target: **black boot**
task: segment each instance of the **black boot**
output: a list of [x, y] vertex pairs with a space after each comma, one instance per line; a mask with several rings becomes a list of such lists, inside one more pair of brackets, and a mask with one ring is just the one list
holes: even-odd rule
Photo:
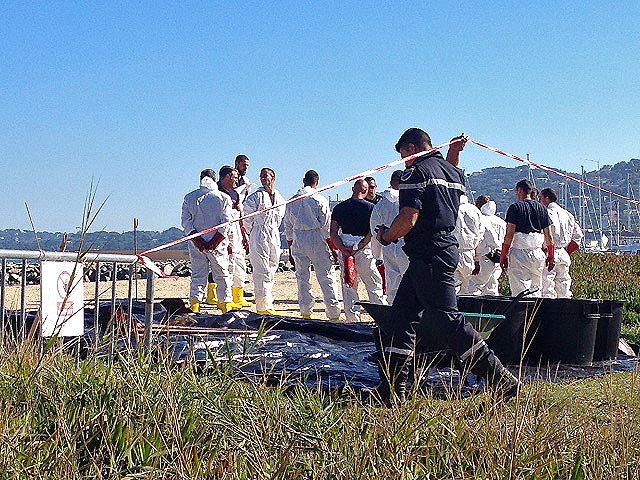
[[517, 396], [522, 385], [521, 381], [509, 371], [506, 367], [502, 366], [500, 370], [496, 371], [491, 381], [491, 387], [494, 393], [495, 402], [505, 402]]
[[407, 395], [407, 387], [410, 365], [409, 357], [396, 354], [391, 354], [378, 358], [377, 366], [381, 382], [377, 388], [375, 394], [383, 404], [390, 406], [396, 403], [405, 403]]

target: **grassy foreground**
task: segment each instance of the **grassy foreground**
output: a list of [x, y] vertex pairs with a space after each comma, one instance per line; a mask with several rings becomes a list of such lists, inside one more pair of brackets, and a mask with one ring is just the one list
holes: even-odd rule
[[253, 385], [221, 372], [197, 376], [192, 369], [148, 364], [138, 359], [121, 359], [112, 366], [99, 359], [77, 362], [61, 354], [51, 354], [39, 363], [36, 356], [25, 352], [3, 355], [0, 364], [0, 478], [221, 478], [406, 479], [429, 478], [525, 479], [640, 478], [640, 383], [637, 373], [609, 375], [586, 381], [561, 384], [533, 383], [526, 386], [519, 399], [495, 409], [485, 394], [466, 400], [438, 400], [420, 395], [401, 407], [385, 409], [363, 404], [348, 396], [334, 397], [317, 394], [305, 388], [290, 390]]

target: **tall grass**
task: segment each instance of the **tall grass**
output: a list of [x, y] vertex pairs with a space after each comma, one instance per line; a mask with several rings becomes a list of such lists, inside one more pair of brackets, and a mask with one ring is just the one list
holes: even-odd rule
[[496, 408], [485, 394], [466, 400], [438, 400], [428, 396], [418, 396], [398, 408], [384, 409], [363, 403], [350, 395], [332, 396], [301, 388], [268, 387], [243, 381], [228, 369], [201, 375], [188, 366], [180, 368], [168, 361], [149, 364], [143, 357], [121, 357], [111, 365], [93, 358], [78, 363], [62, 353], [49, 354], [40, 365], [37, 356], [25, 349], [0, 357], [0, 474], [0, 478], [315, 478], [320, 479], [367, 478], [638, 478], [640, 451], [640, 386], [637, 373], [611, 375], [586, 381], [561, 384], [532, 383], [526, 386], [518, 400]]

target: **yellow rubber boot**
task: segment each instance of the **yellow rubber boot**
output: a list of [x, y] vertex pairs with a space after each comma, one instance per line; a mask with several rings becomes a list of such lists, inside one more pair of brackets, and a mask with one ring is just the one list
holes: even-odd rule
[[268, 309], [268, 310], [261, 311], [257, 311], [258, 314], [263, 315], [284, 315], [283, 312], [277, 311], [272, 309]]
[[193, 313], [199, 313], [200, 311], [200, 304], [199, 300], [195, 298], [191, 298], [189, 301], [191, 310]]
[[206, 303], [210, 305], [217, 305], [218, 301], [217, 292], [217, 284], [215, 283], [209, 283], [208, 285]]
[[244, 291], [242, 287], [232, 287], [233, 303], [234, 303], [241, 306], [242, 307], [249, 307], [253, 305], [250, 302], [246, 301], [244, 297]]
[[228, 313], [226, 312], [241, 310], [242, 308], [241, 306], [236, 304], [232, 302], [218, 302], [217, 307], [224, 313]]

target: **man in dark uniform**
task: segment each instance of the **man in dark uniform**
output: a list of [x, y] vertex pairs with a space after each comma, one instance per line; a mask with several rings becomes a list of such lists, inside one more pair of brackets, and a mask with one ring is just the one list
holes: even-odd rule
[[465, 192], [463, 171], [458, 168], [460, 151], [464, 148], [466, 137], [462, 136], [450, 146], [446, 159], [437, 151], [417, 157], [413, 156], [432, 147], [428, 134], [420, 129], [412, 128], [403, 133], [395, 147], [402, 157], [407, 159], [400, 186], [400, 212], [389, 228], [382, 227], [377, 230], [377, 239], [384, 245], [404, 237], [404, 249], [409, 258], [409, 266], [403, 277], [393, 303], [397, 321], [381, 330], [381, 340], [384, 351], [380, 363], [382, 382], [379, 392], [383, 400], [404, 400], [411, 361], [416, 343], [436, 341], [454, 352], [464, 368], [496, 386], [496, 392], [503, 397], [511, 397], [517, 393], [520, 383], [502, 364], [480, 336], [458, 311], [454, 275], [458, 260], [458, 246], [453, 233], [461, 196]]

